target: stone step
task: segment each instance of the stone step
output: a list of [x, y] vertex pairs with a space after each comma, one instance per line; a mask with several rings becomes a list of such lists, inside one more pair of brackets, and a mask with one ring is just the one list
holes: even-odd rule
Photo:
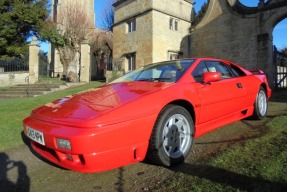
[[28, 97], [27, 94], [23, 94], [13, 95], [1, 95], [0, 93], [0, 99], [6, 99], [17, 98]]
[[[51, 83], [47, 84], [41, 83], [36, 83], [38, 84], [33, 84], [29, 85], [29, 96], [31, 97], [38, 96], [53, 92], [54, 91], [62, 90], [67, 88], [82, 85], [86, 83]], [[4, 88], [0, 90], [0, 98], [13, 98], [28, 97], [27, 90], [27, 84], [21, 84], [8, 88]]]
[[[13, 87], [9, 88], [0, 90], [5, 92], [14, 91], [19, 91], [19, 92], [23, 91], [27, 91], [27, 88], [23, 87]], [[53, 90], [51, 88], [39, 87], [31, 87], [30, 86], [29, 91], [49, 91]]]
[[[0, 91], [0, 96], [7, 95], [12, 95], [10, 96], [19, 95], [26, 95], [27, 97], [27, 91]], [[40, 95], [44, 94], [48, 92], [51, 92], [49, 91], [29, 91], [29, 95]]]
[[[58, 83], [56, 84], [31, 84], [30, 83], [29, 88], [38, 87], [54, 88], [57, 88], [63, 86], [67, 86], [67, 84], [65, 83]], [[26, 85], [20, 84], [21, 85], [17, 85], [12, 88], [26, 88], [28, 87], [27, 83]]]

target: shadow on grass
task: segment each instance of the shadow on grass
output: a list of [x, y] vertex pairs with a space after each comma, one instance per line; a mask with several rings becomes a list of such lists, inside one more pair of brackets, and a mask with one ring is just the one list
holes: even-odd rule
[[287, 183], [274, 182], [266, 180], [262, 178], [256, 177], [252, 177], [233, 172], [224, 169], [211, 166], [207, 165], [203, 165], [189, 164], [183, 163], [179, 165], [170, 169], [176, 172], [180, 172], [185, 174], [203, 179], [211, 180], [209, 181], [220, 184], [242, 190], [247, 191], [273, 192], [274, 191], [278, 192], [282, 192], [287, 190]]
[[245, 141], [250, 140], [256, 139], [257, 138], [261, 136], [262, 135], [258, 135], [248, 136], [242, 135], [238, 138], [231, 139], [221, 140], [216, 141], [202, 142], [195, 142], [195, 144], [210, 144], [225, 143], [236, 143]]
[[[247, 122], [251, 120], [242, 120], [241, 122], [250, 128], [250, 129], [255, 130], [257, 131], [255, 132], [254, 132], [250, 135], [247, 134], [239, 135], [238, 138], [227, 139], [214, 141], [204, 142], [196, 142], [196, 140], [195, 139], [195, 144], [209, 144], [226, 143], [233, 143], [244, 142], [249, 140], [253, 140], [263, 136], [263, 135], [267, 134], [269, 130], [268, 129], [265, 124], [261, 126], [256, 125], [252, 125], [254, 124]], [[251, 121], [253, 121], [252, 119]]]
[[283, 89], [279, 89], [272, 91], [272, 94], [270, 100], [272, 102], [274, 102], [287, 103], [287, 88]]

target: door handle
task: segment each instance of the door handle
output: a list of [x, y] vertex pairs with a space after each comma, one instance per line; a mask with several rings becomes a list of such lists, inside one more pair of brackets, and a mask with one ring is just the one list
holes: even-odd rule
[[237, 83], [237, 87], [240, 88], [242, 88], [242, 84], [241, 83]]

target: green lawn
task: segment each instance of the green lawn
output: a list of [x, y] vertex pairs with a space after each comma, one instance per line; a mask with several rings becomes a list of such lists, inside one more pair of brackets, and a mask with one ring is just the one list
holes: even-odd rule
[[65, 96], [73, 94], [81, 91], [100, 86], [103, 83], [96, 82], [73, 88], [69, 88], [61, 91], [56, 92], [42, 96], [16, 99], [0, 99], [0, 140], [0, 151], [2, 151], [11, 148], [16, 147], [23, 144], [22, 138], [21, 137], [21, 133], [23, 129], [22, 121], [26, 117], [31, 113], [31, 110], [35, 108], [44, 104]]

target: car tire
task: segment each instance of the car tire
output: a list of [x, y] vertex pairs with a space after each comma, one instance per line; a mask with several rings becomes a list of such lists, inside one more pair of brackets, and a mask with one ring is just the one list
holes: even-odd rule
[[194, 134], [194, 126], [192, 117], [186, 109], [180, 106], [174, 105], [167, 105], [162, 111], [159, 115], [154, 127], [149, 144], [149, 148], [147, 156], [150, 161], [156, 164], [168, 167], [182, 162], [186, 158], [190, 151], [192, 146]]
[[252, 117], [252, 119], [259, 120], [264, 119], [266, 117], [267, 113], [268, 105], [268, 101], [266, 92], [264, 88], [260, 87], [260, 88], [256, 97], [256, 99], [254, 103], [254, 109]]

